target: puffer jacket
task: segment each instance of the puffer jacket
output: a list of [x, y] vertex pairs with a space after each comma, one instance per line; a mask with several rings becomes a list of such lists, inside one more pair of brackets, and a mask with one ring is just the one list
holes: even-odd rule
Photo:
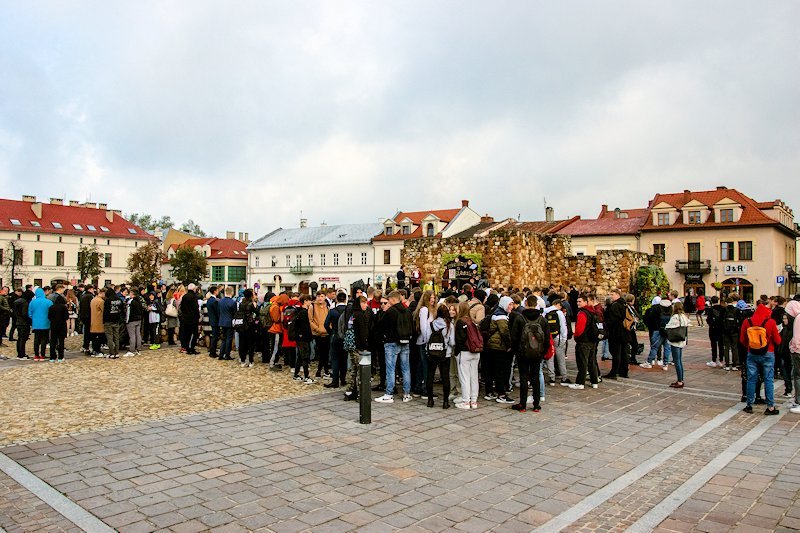
[[486, 348], [490, 350], [506, 352], [510, 350], [511, 344], [509, 322], [508, 314], [502, 309], [498, 307], [495, 311], [491, 318], [491, 324], [489, 330], [489, 336]]

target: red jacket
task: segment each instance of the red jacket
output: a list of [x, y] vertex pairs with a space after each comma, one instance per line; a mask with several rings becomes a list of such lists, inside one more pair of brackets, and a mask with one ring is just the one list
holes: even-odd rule
[[[743, 346], [748, 346], [747, 330], [751, 325], [751, 320], [753, 326], [762, 326], [763, 323], [767, 333], [768, 344], [767, 353], [775, 353], [775, 345], [781, 345], [781, 337], [775, 322], [771, 317], [771, 310], [763, 304], [759, 304], [752, 317], [743, 321], [741, 328], [739, 341]], [[767, 324], [764, 324], [765, 319]]]

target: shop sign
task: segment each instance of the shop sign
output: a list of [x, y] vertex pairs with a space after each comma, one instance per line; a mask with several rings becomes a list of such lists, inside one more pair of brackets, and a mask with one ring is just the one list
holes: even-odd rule
[[703, 277], [702, 273], [688, 273], [684, 275], [687, 282], [701, 282]]
[[725, 264], [723, 271], [726, 276], [743, 276], [748, 274], [747, 268], [747, 264], [737, 264], [733, 263], [731, 264]]

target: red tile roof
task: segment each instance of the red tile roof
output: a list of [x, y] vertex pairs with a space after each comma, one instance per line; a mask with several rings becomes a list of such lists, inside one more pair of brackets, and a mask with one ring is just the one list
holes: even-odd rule
[[734, 189], [723, 188], [707, 191], [685, 191], [681, 193], [663, 194], [657, 194], [650, 203], [651, 209], [661, 203], [665, 203], [680, 210], [686, 204], [692, 201], [697, 201], [711, 209], [717, 203], [727, 198], [741, 205], [742, 211], [739, 221], [733, 222], [715, 222], [713, 210], [705, 224], [684, 224], [682, 216], [673, 224], [666, 226], [658, 226], [653, 223], [653, 217], [649, 215], [642, 228], [643, 230], [658, 231], [662, 230], [693, 229], [716, 227], [729, 227], [753, 225], [780, 225], [780, 223], [769, 217], [761, 211], [758, 204], [753, 199]]
[[[0, 199], [0, 230], [5, 231], [31, 232], [52, 234], [122, 238], [142, 240], [156, 239], [140, 227], [129, 222], [117, 213], [113, 213], [113, 221], [109, 221], [106, 216], [109, 211], [92, 207], [61, 205], [46, 203], [36, 204], [41, 206], [41, 218], [37, 217], [33, 210], [34, 202]], [[12, 219], [19, 222], [19, 225], [12, 223]], [[53, 223], [62, 226], [57, 228]]]
[[[402, 229], [398, 228], [395, 234], [386, 236], [385, 232], [375, 236], [373, 240], [383, 241], [398, 240], [403, 240], [423, 237], [422, 220], [429, 215], [433, 215], [440, 219], [443, 223], [447, 224], [454, 219], [463, 208], [457, 209], [438, 210], [428, 211], [406, 212], [400, 212], [392, 219], [397, 226], [402, 226], [402, 222], [406, 219], [410, 219], [413, 225], [418, 226], [416, 230], [407, 235], [402, 235]], [[440, 231], [437, 236], [441, 235]]]
[[[646, 207], [641, 209], [620, 209], [620, 214], [625, 214], [628, 216], [625, 218], [645, 217], [649, 215], [649, 211]], [[600, 219], [616, 219], [616, 209], [609, 210], [607, 205], [603, 204], [601, 208], [601, 211], [597, 218]]]
[[[637, 234], [647, 218], [642, 216], [638, 217], [622, 218], [607, 217], [595, 219], [579, 219], [560, 229], [557, 233], [565, 235], [578, 236], [601, 235], [633, 235]], [[640, 211], [638, 210], [629, 210], [632, 211]]]
[[169, 247], [173, 250], [182, 247], [210, 246], [211, 252], [207, 259], [211, 260], [216, 259], [236, 259], [247, 260], [246, 243], [237, 239], [224, 239], [211, 237], [209, 238], [201, 238], [189, 239], [182, 243], [176, 245], [174, 244]]

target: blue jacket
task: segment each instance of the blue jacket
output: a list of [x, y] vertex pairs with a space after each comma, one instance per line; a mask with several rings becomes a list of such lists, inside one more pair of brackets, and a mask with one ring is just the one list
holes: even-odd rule
[[216, 297], [212, 296], [207, 300], [206, 307], [208, 313], [209, 325], [213, 327], [219, 326], [220, 316], [219, 301]]
[[50, 329], [50, 321], [48, 317], [49, 309], [54, 303], [46, 297], [43, 288], [37, 288], [35, 292], [35, 298], [29, 303], [28, 310], [28, 315], [31, 319], [32, 323], [32, 330], [46, 330]]
[[237, 304], [233, 299], [226, 296], [218, 303], [219, 311], [219, 327], [232, 327], [232, 320], [237, 308]]

